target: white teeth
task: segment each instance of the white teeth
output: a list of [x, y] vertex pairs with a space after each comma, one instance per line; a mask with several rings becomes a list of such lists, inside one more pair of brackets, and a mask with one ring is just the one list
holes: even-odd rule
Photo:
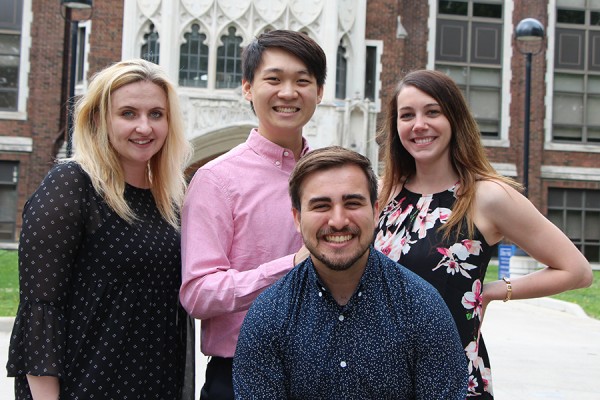
[[425, 138], [415, 138], [414, 141], [417, 144], [426, 144], [431, 142], [435, 139], [431, 137], [427, 137]]
[[349, 241], [352, 237], [352, 235], [346, 235], [342, 236], [336, 235], [333, 235], [329, 236], [325, 236], [325, 240], [329, 242], [341, 243], [347, 241]]
[[151, 141], [151, 140], [147, 139], [149, 140], [133, 140], [131, 141], [137, 144], [142, 145], [152, 142]]
[[275, 107], [275, 110], [279, 112], [288, 113], [293, 113], [297, 111], [297, 108], [295, 107]]

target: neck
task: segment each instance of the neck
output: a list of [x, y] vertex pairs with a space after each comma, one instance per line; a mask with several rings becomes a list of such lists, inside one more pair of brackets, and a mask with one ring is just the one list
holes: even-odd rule
[[319, 262], [315, 263], [315, 259], [313, 257], [313, 262], [318, 276], [331, 293], [336, 302], [342, 306], [346, 305], [356, 290], [365, 270], [369, 252], [370, 251], [365, 252], [366, 257], [361, 257], [353, 266], [346, 270], [340, 271], [333, 270], [329, 267], [323, 266]]
[[296, 132], [291, 132], [287, 134], [271, 135], [259, 127], [258, 133], [265, 138], [275, 144], [281, 147], [291, 150], [295, 157], [296, 162], [300, 157], [303, 147], [302, 131]]
[[133, 170], [125, 168], [124, 173], [125, 182], [134, 187], [142, 189], [147, 189], [151, 187], [150, 181], [146, 169], [140, 170]]
[[409, 177], [405, 184], [408, 189], [416, 193], [427, 194], [439, 193], [453, 186], [458, 180], [458, 175], [449, 162], [443, 166], [433, 166], [429, 165], [425, 166], [417, 166], [415, 175]]

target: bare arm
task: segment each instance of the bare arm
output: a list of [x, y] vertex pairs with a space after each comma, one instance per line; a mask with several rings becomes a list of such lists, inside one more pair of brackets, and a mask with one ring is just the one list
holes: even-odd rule
[[34, 400], [57, 400], [59, 397], [59, 381], [57, 377], [51, 376], [39, 376], [27, 375], [27, 378], [31, 393]]
[[[502, 183], [487, 181], [478, 182], [474, 217], [475, 223], [490, 244], [496, 243], [504, 237], [518, 246], [528, 254], [547, 267], [539, 271], [512, 280], [512, 299], [521, 299], [547, 296], [565, 291], [589, 286], [592, 281], [592, 273], [590, 264], [582, 254], [573, 244], [566, 235], [540, 213], [529, 200], [512, 188]], [[484, 302], [504, 299], [506, 295], [506, 284], [502, 281], [494, 281], [484, 285]]]

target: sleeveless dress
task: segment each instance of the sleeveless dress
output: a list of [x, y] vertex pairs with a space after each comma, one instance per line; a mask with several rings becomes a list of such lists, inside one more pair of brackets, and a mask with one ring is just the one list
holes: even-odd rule
[[487, 267], [495, 246], [490, 246], [476, 228], [472, 239], [468, 239], [465, 226], [457, 241], [455, 233], [450, 235], [450, 240], [443, 240], [443, 232], [437, 229], [449, 219], [455, 200], [456, 186], [440, 193], [424, 195], [414, 193], [404, 188], [381, 212], [375, 235], [375, 248], [419, 275], [433, 285], [439, 292], [446, 303], [456, 323], [465, 351], [468, 364], [469, 380], [467, 397], [477, 397], [481, 399], [493, 399], [491, 373], [488, 355], [480, 332], [482, 305], [482, 286]]
[[8, 376], [15, 376], [15, 399], [30, 399], [31, 395], [25, 374], [58, 376], [60, 380], [60, 399], [193, 399], [193, 322], [179, 304], [178, 294], [181, 281], [180, 233], [162, 218], [151, 191], [126, 185], [124, 197], [139, 219], [131, 225], [118, 216], [95, 191], [88, 175], [75, 162], [55, 165], [25, 206], [19, 249], [20, 301], [9, 347]]

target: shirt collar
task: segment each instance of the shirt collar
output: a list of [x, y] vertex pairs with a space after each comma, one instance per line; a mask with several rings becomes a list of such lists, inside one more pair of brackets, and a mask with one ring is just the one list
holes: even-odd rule
[[[246, 143], [260, 156], [267, 160], [277, 168], [291, 171], [296, 163], [293, 152], [270, 141], [258, 133], [257, 129], [252, 129]], [[304, 156], [309, 150], [308, 144], [304, 136], [302, 139], [302, 146], [301, 156]]]

